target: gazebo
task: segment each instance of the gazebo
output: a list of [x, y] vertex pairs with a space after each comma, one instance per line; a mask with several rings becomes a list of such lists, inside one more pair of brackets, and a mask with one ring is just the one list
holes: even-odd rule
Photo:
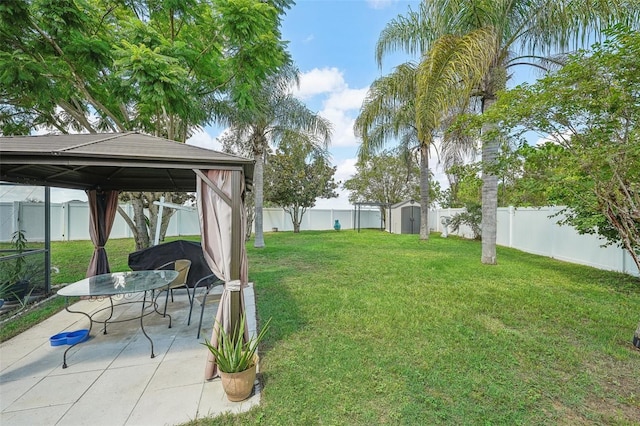
[[[88, 274], [108, 273], [108, 264], [104, 247], [114, 218], [117, 205], [117, 196], [120, 191], [197, 192], [203, 252], [212, 271], [227, 283], [240, 281], [241, 286], [247, 284], [247, 266], [244, 239], [246, 225], [243, 202], [245, 190], [250, 187], [253, 175], [253, 160], [133, 132], [125, 133], [0, 137], [0, 181], [39, 186], [81, 189], [87, 192], [91, 211], [90, 230], [95, 249]], [[233, 330], [243, 310], [242, 291], [225, 291], [218, 314], [228, 316], [230, 320], [221, 322]], [[48, 246], [46, 266], [50, 267]]]

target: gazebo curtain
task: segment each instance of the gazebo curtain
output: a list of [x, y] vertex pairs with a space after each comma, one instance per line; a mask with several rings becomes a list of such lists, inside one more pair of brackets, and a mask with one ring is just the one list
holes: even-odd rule
[[89, 230], [91, 239], [94, 245], [94, 252], [87, 271], [86, 276], [89, 277], [110, 272], [107, 255], [104, 247], [107, 241], [114, 222], [118, 204], [118, 191], [108, 191], [90, 190], [85, 192], [87, 193], [90, 211], [90, 219]]
[[[219, 305], [211, 338], [211, 344], [217, 347], [220, 325], [227, 334], [233, 332], [231, 314], [231, 292], [239, 292], [240, 302], [240, 314], [244, 313], [244, 301], [242, 288], [246, 286], [248, 278], [248, 272], [245, 242], [246, 213], [242, 202], [239, 202], [241, 218], [240, 235], [232, 235], [233, 208], [230, 202], [233, 198], [232, 174], [239, 171], [223, 170], [208, 170], [198, 174], [197, 183], [198, 209], [200, 220], [203, 253], [209, 267], [218, 277], [225, 281], [225, 287]], [[240, 280], [233, 280], [231, 268], [232, 260], [233, 236], [240, 245]], [[213, 356], [210, 352], [205, 370], [205, 379], [211, 379], [218, 376], [217, 366]], [[244, 193], [244, 181], [240, 179], [242, 186], [240, 193]], [[244, 339], [248, 339], [248, 331], [246, 327]], [[226, 197], [219, 195], [212, 185]]]

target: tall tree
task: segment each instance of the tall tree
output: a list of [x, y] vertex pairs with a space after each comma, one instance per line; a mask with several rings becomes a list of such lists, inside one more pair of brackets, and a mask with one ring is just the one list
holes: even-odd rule
[[326, 153], [318, 150], [314, 146], [310, 146], [295, 140], [285, 140], [280, 145], [275, 154], [270, 156], [265, 169], [265, 180], [267, 184], [265, 191], [265, 200], [283, 208], [290, 215], [294, 228], [294, 233], [300, 233], [300, 225], [304, 215], [308, 209], [314, 206], [317, 198], [333, 198], [338, 196], [335, 190], [338, 186], [334, 179], [336, 167], [329, 164], [326, 157]]
[[416, 108], [418, 64], [408, 62], [395, 68], [393, 72], [374, 81], [370, 87], [354, 125], [354, 131], [362, 140], [359, 150], [359, 161], [366, 161], [374, 155], [388, 143], [395, 142], [399, 144], [400, 152], [407, 157], [417, 155], [419, 159], [420, 179], [420, 192], [421, 216], [420, 239], [425, 240], [429, 239], [428, 213], [430, 185], [429, 166], [429, 153], [431, 140], [424, 140], [425, 134], [419, 135], [416, 120]]
[[[479, 29], [489, 29], [494, 32], [497, 41], [484, 47], [493, 54], [488, 57], [487, 71], [478, 85], [469, 80], [461, 81], [475, 87], [472, 95], [480, 100], [480, 110], [484, 113], [495, 101], [499, 90], [505, 87], [509, 68], [519, 65], [528, 65], [544, 68], [549, 64], [551, 53], [559, 53], [588, 42], [589, 38], [598, 35], [602, 27], [615, 22], [627, 22], [637, 25], [640, 17], [639, 0], [607, 0], [592, 2], [580, 2], [569, 0], [424, 0], [417, 11], [410, 10], [406, 16], [400, 15], [386, 26], [379, 38], [376, 49], [379, 65], [386, 54], [402, 49], [411, 55], [422, 55], [431, 50], [439, 38], [454, 35], [468, 35]], [[500, 145], [500, 139], [486, 140], [482, 145], [483, 177], [482, 204], [482, 263], [496, 264], [497, 195], [498, 179], [492, 171]]]
[[[113, 132], [138, 131], [184, 142], [194, 130], [210, 122], [219, 98], [224, 94], [245, 109], [256, 108], [250, 91], [289, 59], [280, 37], [280, 16], [293, 2], [289, 0], [262, 1], [258, 0], [135, 0], [123, 2], [104, 0], [85, 0], [36, 1], [14, 0], [0, 4], [0, 131], [3, 135], [24, 134], [43, 129], [59, 132]], [[134, 205], [134, 218], [126, 218], [133, 230], [138, 248], [148, 245], [150, 232], [144, 210], [150, 208], [152, 226], [157, 222], [152, 203], [163, 194], [139, 193], [126, 195]], [[185, 196], [166, 195], [175, 202], [181, 202]]]
[[264, 177], [264, 161], [272, 146], [276, 146], [283, 140], [289, 138], [322, 149], [326, 149], [330, 141], [332, 128], [329, 121], [308, 109], [303, 102], [293, 96], [291, 92], [292, 85], [298, 83], [298, 70], [292, 66], [286, 66], [277, 74], [267, 79], [262, 85], [250, 91], [257, 108], [247, 109], [232, 100], [217, 111], [218, 120], [230, 126], [225, 137], [226, 142], [237, 147], [240, 151], [251, 152], [255, 161], [253, 186], [255, 207], [255, 234], [254, 247], [260, 248], [265, 246], [263, 232]]
[[[485, 65], [493, 51], [482, 48], [494, 40], [493, 32], [481, 28], [470, 35], [444, 37], [438, 40], [417, 66], [412, 63], [406, 63], [396, 68], [394, 72], [375, 81], [372, 85], [354, 125], [357, 135], [361, 137], [360, 158], [366, 158], [389, 141], [398, 141], [405, 152], [413, 148], [419, 152], [420, 164], [420, 192], [421, 216], [420, 239], [425, 240], [429, 238], [428, 211], [430, 205], [429, 156], [436, 136], [452, 111], [467, 110], [470, 86], [460, 83], [461, 79], [476, 82], [485, 73]], [[456, 138], [444, 138], [442, 143], [448, 147], [442, 151], [450, 156], [457, 156], [458, 149], [452, 149]]]

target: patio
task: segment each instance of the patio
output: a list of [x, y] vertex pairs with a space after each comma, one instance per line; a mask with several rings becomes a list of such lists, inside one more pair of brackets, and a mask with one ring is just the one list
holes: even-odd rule
[[[189, 308], [186, 292], [177, 290], [168, 310], [173, 319], [172, 328], [168, 328], [168, 319], [155, 314], [144, 317], [145, 330], [153, 340], [155, 357], [150, 359], [150, 345], [140, 329], [139, 321], [129, 321], [110, 325], [106, 336], [98, 324], [94, 325], [89, 339], [70, 350], [67, 356], [68, 368], [62, 369], [63, 353], [67, 346], [50, 346], [49, 337], [60, 332], [88, 328], [87, 319], [82, 315], [62, 311], [33, 328], [0, 345], [0, 424], [23, 425], [45, 424], [68, 425], [90, 424], [95, 425], [174, 425], [198, 418], [213, 416], [226, 412], [243, 412], [260, 403], [259, 385], [250, 398], [240, 403], [228, 402], [218, 378], [209, 382], [204, 379], [207, 351], [200, 343], [211, 336], [212, 320], [204, 321], [200, 340], [196, 339], [199, 309], [196, 303], [190, 327], [186, 325]], [[256, 328], [255, 299], [251, 283], [244, 293], [249, 330], [253, 334]], [[94, 312], [107, 305], [109, 300], [97, 301], [83, 300], [74, 305], [72, 309]], [[205, 318], [213, 319], [218, 305], [212, 301], [206, 305]], [[140, 309], [139, 305], [132, 305], [129, 309]], [[126, 311], [115, 311], [120, 316]]]

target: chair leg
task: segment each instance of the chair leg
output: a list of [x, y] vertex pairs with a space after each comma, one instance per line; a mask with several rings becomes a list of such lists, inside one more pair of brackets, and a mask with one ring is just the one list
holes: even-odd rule
[[188, 322], [187, 324], [189, 327], [192, 314], [193, 305], [195, 301], [195, 293], [196, 289], [194, 286], [193, 291], [193, 295], [191, 295], [189, 291], [189, 287], [187, 287], [187, 291], [189, 299], [190, 304], [190, 308], [188, 318]]
[[199, 322], [197, 335], [197, 339], [199, 339], [200, 335], [203, 318], [204, 310], [206, 302], [206, 297], [207, 299], [208, 292], [204, 295], [201, 307], [200, 319]]

